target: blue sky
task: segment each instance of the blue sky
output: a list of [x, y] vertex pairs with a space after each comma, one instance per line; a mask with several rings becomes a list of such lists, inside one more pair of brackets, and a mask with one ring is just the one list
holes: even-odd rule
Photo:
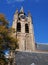
[[27, 14], [29, 10], [30, 11], [33, 18], [34, 32], [35, 37], [35, 41], [39, 43], [41, 42], [42, 43], [48, 44], [48, 0], [0, 0], [0, 13], [6, 14], [5, 15], [10, 24], [10, 27], [12, 25], [13, 17], [14, 14], [17, 8], [18, 8], [19, 11], [22, 5], [24, 8], [25, 13]]

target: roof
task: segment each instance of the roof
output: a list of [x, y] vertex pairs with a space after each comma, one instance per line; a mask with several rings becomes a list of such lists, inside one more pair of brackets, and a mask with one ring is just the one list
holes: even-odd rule
[[16, 58], [15, 62], [16, 60], [16, 65], [48, 65], [48, 53], [38, 53], [26, 52], [17, 52], [16, 55], [15, 60]]
[[40, 50], [48, 51], [48, 44], [36, 44], [37, 49]]

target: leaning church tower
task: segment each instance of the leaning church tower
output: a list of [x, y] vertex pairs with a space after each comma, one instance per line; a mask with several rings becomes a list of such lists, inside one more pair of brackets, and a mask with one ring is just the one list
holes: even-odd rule
[[34, 34], [33, 27], [32, 18], [29, 12], [27, 17], [25, 13], [24, 14], [23, 6], [20, 11], [19, 13], [17, 9], [16, 12], [15, 12], [13, 21], [12, 28], [14, 28], [16, 32], [12, 34], [14, 35], [13, 36], [17, 38], [18, 39], [19, 51], [35, 51], [35, 47]]

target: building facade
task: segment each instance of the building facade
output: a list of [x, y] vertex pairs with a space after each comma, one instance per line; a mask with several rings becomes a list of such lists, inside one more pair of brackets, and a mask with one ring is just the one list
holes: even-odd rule
[[32, 18], [30, 13], [28, 13], [28, 17], [24, 12], [23, 8], [22, 6], [20, 11], [19, 13], [17, 9], [14, 15], [13, 21], [12, 28], [14, 28], [16, 32], [14, 34], [13, 32], [13, 37], [16, 37], [18, 40], [19, 49], [17, 50], [24, 51], [35, 51], [35, 45], [34, 34], [33, 27]]

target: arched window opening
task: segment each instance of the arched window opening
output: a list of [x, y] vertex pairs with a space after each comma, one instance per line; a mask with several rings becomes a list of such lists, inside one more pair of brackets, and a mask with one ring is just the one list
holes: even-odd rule
[[17, 32], [21, 32], [21, 23], [19, 21], [17, 24]]
[[28, 24], [25, 24], [25, 33], [29, 33], [29, 29]]

